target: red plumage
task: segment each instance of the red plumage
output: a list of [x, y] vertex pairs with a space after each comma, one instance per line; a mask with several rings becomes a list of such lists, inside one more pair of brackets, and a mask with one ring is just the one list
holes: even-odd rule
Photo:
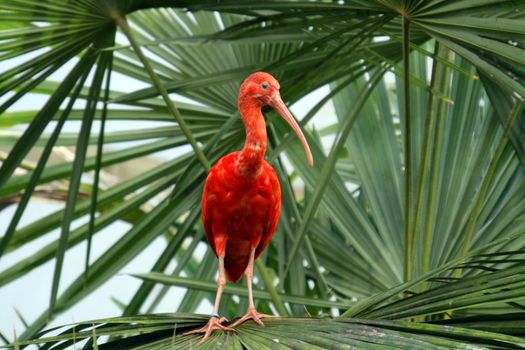
[[202, 198], [202, 217], [209, 244], [218, 257], [223, 251], [225, 255], [225, 268], [228, 280], [235, 282], [240, 279], [247, 266], [251, 248], [256, 248], [256, 259], [268, 244], [276, 229], [281, 207], [281, 191], [279, 182], [275, 171], [267, 162], [263, 160], [261, 173], [256, 179], [248, 179], [244, 177], [239, 177], [234, 168], [241, 152], [234, 152], [220, 159], [212, 168], [206, 181]]

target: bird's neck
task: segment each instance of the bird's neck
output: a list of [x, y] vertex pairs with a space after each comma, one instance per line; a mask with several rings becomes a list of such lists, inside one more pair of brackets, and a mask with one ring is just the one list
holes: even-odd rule
[[266, 126], [263, 115], [261, 111], [262, 103], [256, 99], [239, 100], [239, 110], [246, 129], [246, 139], [245, 144], [237, 160], [236, 169], [239, 176], [249, 179], [254, 179], [258, 177], [262, 170], [263, 162], [267, 144]]

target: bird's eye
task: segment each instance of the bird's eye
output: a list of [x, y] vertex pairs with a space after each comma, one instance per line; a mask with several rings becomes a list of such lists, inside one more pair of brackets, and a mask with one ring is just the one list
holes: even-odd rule
[[267, 82], [263, 82], [261, 85], [263, 89], [267, 89], [268, 87], [268, 83]]

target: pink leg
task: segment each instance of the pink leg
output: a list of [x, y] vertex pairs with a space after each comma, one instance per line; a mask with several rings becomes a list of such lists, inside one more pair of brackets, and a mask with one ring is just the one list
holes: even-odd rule
[[252, 283], [253, 277], [253, 269], [255, 252], [255, 248], [251, 250], [248, 266], [245, 271], [245, 275], [247, 280], [247, 284], [249, 301], [249, 307], [247, 313], [233, 324], [230, 327], [234, 328], [245, 322], [247, 319], [252, 319], [261, 326], [265, 326], [264, 325], [260, 318], [266, 318], [277, 317], [277, 316], [259, 313], [256, 310], [253, 299]]
[[222, 323], [228, 320], [225, 317], [219, 318], [218, 314], [220, 302], [224, 288], [226, 284], [226, 279], [224, 265], [224, 255], [219, 257], [219, 275], [217, 285], [217, 291], [213, 314], [206, 325], [199, 329], [191, 331], [185, 333], [185, 335], [194, 334], [200, 334], [204, 333], [203, 338], [199, 342], [200, 345], [209, 337], [214, 330], [231, 331], [235, 332], [234, 328], [221, 325]]

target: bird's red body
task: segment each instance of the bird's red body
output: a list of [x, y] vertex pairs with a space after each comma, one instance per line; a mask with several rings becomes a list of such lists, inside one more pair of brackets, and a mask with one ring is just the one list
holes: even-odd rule
[[215, 253], [225, 252], [225, 267], [228, 280], [235, 282], [240, 279], [247, 266], [251, 249], [256, 248], [255, 259], [259, 256], [268, 244], [276, 229], [280, 212], [281, 202], [281, 190], [275, 171], [266, 161], [262, 161], [262, 170], [256, 178], [247, 178], [239, 175], [236, 167], [238, 163], [241, 152], [234, 152], [220, 159], [212, 169], [207, 179], [202, 198], [203, 220], [209, 243]]
[[[204, 333], [201, 343], [207, 339], [213, 330], [235, 331], [235, 327], [249, 319], [253, 320], [262, 326], [261, 318], [273, 316], [257, 313], [253, 298], [252, 283], [254, 261], [266, 247], [276, 230], [281, 206], [281, 188], [275, 171], [264, 159], [267, 139], [265, 122], [261, 110], [263, 106], [268, 105], [274, 108], [290, 125], [299, 137], [305, 149], [309, 165], [313, 166], [313, 159], [307, 143], [297, 123], [282, 100], [279, 93], [279, 84], [275, 78], [268, 73], [258, 72], [249, 76], [241, 85], [238, 102], [239, 110], [246, 129], [246, 141], [242, 150], [222, 157], [212, 168], [206, 180], [202, 198], [202, 214], [204, 226], [208, 241], [219, 261], [219, 274], [217, 284], [217, 292], [213, 315], [204, 327], [185, 334], [197, 334]], [[218, 316], [220, 300], [226, 283], [226, 277], [231, 281], [237, 282], [245, 272], [247, 280], [249, 307], [247, 313], [230, 327], [221, 324], [226, 320]]]

